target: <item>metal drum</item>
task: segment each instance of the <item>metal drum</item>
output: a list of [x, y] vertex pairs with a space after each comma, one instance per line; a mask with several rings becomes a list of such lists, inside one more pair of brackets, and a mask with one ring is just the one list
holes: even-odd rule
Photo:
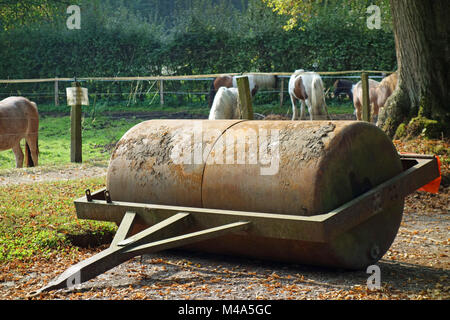
[[[402, 164], [398, 154], [390, 139], [377, 127], [366, 122], [294, 121], [190, 120], [151, 120], [139, 124], [128, 131], [118, 143], [112, 155], [107, 174], [107, 189], [114, 201], [208, 208], [312, 217], [326, 214], [368, 191], [402, 172]], [[244, 232], [226, 235], [210, 241], [204, 241], [185, 247], [191, 249], [263, 259], [354, 269], [360, 269], [377, 261], [388, 249], [397, 234], [403, 211], [403, 199], [398, 199], [380, 212], [326, 243], [283, 239], [281, 228], [279, 238], [250, 235]]]

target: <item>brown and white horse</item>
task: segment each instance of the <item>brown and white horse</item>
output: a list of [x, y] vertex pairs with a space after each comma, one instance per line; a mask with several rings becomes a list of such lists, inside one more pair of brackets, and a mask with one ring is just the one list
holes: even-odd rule
[[298, 120], [297, 100], [301, 102], [300, 120], [303, 120], [305, 116], [305, 104], [307, 105], [311, 120], [322, 120], [330, 118], [328, 112], [325, 100], [324, 86], [320, 75], [314, 72], [306, 72], [302, 69], [298, 69], [292, 74], [289, 81], [289, 93], [291, 100], [293, 113], [292, 120]]
[[[277, 76], [268, 74], [242, 74], [248, 76], [249, 82], [250, 91], [252, 98], [256, 94], [259, 89], [277, 89], [278, 78]], [[210, 87], [209, 96], [209, 108], [211, 108], [214, 101], [215, 96], [220, 87], [233, 88], [231, 87], [237, 88], [237, 82], [234, 76], [227, 75], [223, 75], [214, 79]]]
[[24, 138], [26, 143], [25, 147], [26, 163], [27, 167], [38, 166], [38, 153], [39, 155], [38, 142], [39, 116], [36, 104], [23, 97], [8, 97], [0, 102], [0, 151], [12, 149], [15, 155], [17, 168], [23, 168], [24, 155], [21, 149], [20, 142]]
[[[369, 99], [371, 107], [371, 122], [376, 123], [380, 108], [383, 108], [387, 100], [392, 94], [396, 88], [398, 79], [396, 72], [385, 78], [380, 82], [370, 79], [369, 80]], [[353, 87], [353, 99], [357, 120], [362, 120], [362, 82], [360, 81]]]

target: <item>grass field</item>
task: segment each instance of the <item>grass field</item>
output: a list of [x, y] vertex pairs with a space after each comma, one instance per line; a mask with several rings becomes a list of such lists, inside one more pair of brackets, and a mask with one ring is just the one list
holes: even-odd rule
[[[120, 139], [127, 130], [142, 120], [134, 119], [115, 119], [112, 121], [110, 117], [101, 116], [94, 118], [87, 117], [83, 118], [83, 129], [82, 133], [83, 141], [83, 161], [88, 161], [92, 162], [99, 161], [105, 161], [109, 159], [111, 146]], [[57, 117], [51, 116], [45, 116], [40, 118], [39, 141], [39, 149], [40, 153], [39, 160], [39, 165], [44, 166], [67, 163], [70, 162], [70, 116]], [[10, 149], [9, 151], [0, 152], [0, 169], [12, 168], [15, 164], [15, 158], [13, 153]]]
[[82, 196], [87, 184], [97, 189], [104, 185], [104, 178], [87, 179], [30, 184], [18, 184], [0, 188], [0, 262], [15, 260], [21, 260], [26, 261], [31, 259], [35, 256], [45, 256], [56, 251], [69, 253], [78, 247], [72, 246], [71, 240], [81, 234], [91, 234], [99, 238], [109, 236], [116, 230], [116, 224], [76, 219], [75, 210], [72, 200]]

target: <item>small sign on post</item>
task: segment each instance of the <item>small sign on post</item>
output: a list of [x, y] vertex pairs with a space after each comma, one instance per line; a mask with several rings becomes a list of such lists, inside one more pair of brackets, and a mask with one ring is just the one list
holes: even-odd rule
[[89, 105], [88, 92], [87, 88], [82, 88], [78, 82], [74, 82], [71, 87], [66, 88], [67, 102], [68, 106], [83, 105]]
[[250, 94], [250, 90], [249, 81], [247, 76], [237, 76], [236, 78], [238, 89], [239, 94], [239, 98], [242, 110], [242, 118], [244, 119], [253, 120], [254, 116], [253, 114], [252, 99]]
[[71, 106], [71, 162], [80, 163], [82, 162], [82, 139], [81, 116], [82, 112], [81, 107], [83, 105], [89, 105], [88, 94], [88, 90], [81, 87], [80, 83], [76, 81], [72, 83], [72, 87], [66, 88], [67, 100], [67, 104]]

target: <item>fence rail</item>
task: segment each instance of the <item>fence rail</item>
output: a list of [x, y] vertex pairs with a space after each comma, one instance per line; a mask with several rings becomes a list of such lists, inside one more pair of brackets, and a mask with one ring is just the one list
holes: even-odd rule
[[[4, 79], [0, 81], [5, 87], [12, 86], [10, 92], [6, 92], [0, 91], [0, 97], [15, 95], [29, 96], [38, 99], [42, 99], [52, 98], [55, 106], [60, 106], [60, 99], [66, 96], [65, 91], [59, 83], [84, 82], [98, 83], [105, 82], [109, 82], [106, 89], [104, 86], [97, 87], [88, 94], [94, 98], [94, 105], [97, 97], [122, 97], [123, 101], [127, 100], [127, 106], [138, 99], [142, 100], [147, 96], [151, 95], [151, 104], [158, 95], [159, 97], [160, 106], [165, 104], [165, 95], [172, 96], [187, 97], [188, 101], [193, 97], [199, 97], [202, 101], [207, 99], [209, 92], [209, 86], [183, 83], [170, 85], [175, 81], [210, 81], [219, 76], [226, 75], [236, 76], [253, 74], [254, 75], [266, 75], [277, 76], [282, 79], [279, 87], [273, 90], [263, 90], [259, 92], [271, 95], [275, 94], [279, 95], [277, 99], [282, 107], [284, 98], [288, 92], [288, 87], [284, 81], [292, 76], [292, 72], [247, 72], [245, 73], [224, 73], [196, 75], [179, 75], [120, 77], [88, 77], [60, 78], [60, 77], [40, 79]], [[385, 75], [392, 73], [392, 71], [366, 70], [349, 70], [345, 71], [317, 71], [324, 79], [336, 78], [361, 79], [363, 74], [367, 74], [371, 78], [381, 78]], [[27, 87], [19, 89], [13, 87], [22, 85], [26, 86], [28, 85], [40, 86], [38, 89]], [[131, 82], [131, 87], [126, 89], [121, 85], [125, 82]], [[150, 88], [144, 88], [144, 82], [148, 82]], [[112, 84], [114, 90], [110, 90]], [[170, 83], [166, 86], [165, 81]], [[328, 81], [329, 86], [332, 84]], [[136, 81], [136, 85], [132, 84]]]
[[[149, 76], [127, 77], [91, 77], [69, 78], [55, 78], [33, 79], [4, 79], [0, 80], [0, 83], [6, 84], [25, 83], [34, 83], [53, 82], [57, 81], [64, 82], [73, 82], [74, 80], [81, 81], [154, 81], [163, 80], [161, 81], [180, 80], [211, 80], [222, 75], [233, 75], [231, 76], [249, 74], [272, 75], [283, 77], [290, 77], [293, 72], [276, 72], [272, 73], [250, 72], [244, 73], [224, 73], [218, 74], [196, 75], [168, 76]], [[384, 71], [362, 70], [352, 70], [350, 71], [339, 71], [321, 72], [317, 72], [318, 74], [326, 76], [329, 75], [341, 75], [355, 73], [360, 74], [364, 72], [368, 73], [389, 74], [394, 72], [392, 71]]]

